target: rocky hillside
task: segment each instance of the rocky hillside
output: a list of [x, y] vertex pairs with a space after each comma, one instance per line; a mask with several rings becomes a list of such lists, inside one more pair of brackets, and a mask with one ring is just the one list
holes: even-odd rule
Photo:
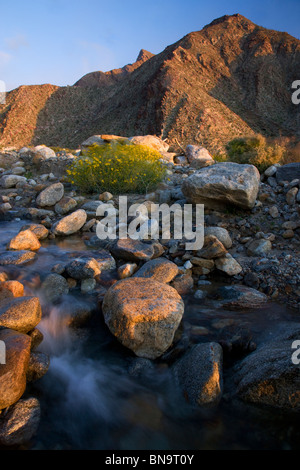
[[219, 18], [200, 31], [191, 33], [155, 56], [145, 51], [141, 52], [136, 62], [123, 68], [106, 73], [96, 72], [87, 75], [70, 87], [58, 87], [50, 85], [28, 87], [23, 86], [9, 93], [5, 105], [0, 106], [0, 146], [42, 144], [75, 147], [92, 134], [112, 134], [125, 136], [155, 134], [174, 144], [198, 143], [206, 147], [213, 153], [221, 152], [228, 140], [241, 135], [249, 135], [258, 132], [271, 136], [300, 136], [300, 117], [297, 106], [291, 103], [291, 85], [294, 80], [299, 79], [300, 41], [287, 34], [266, 29], [256, 25], [240, 15]]

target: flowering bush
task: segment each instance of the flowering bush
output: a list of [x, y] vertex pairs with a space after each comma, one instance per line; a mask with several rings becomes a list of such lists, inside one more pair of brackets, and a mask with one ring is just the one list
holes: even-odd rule
[[145, 193], [149, 190], [153, 189], [165, 176], [165, 168], [160, 160], [161, 156], [160, 153], [146, 146], [141, 145], [118, 143], [112, 143], [102, 146], [94, 145], [89, 148], [86, 154], [75, 159], [67, 172], [69, 181], [79, 187], [80, 190], [86, 193], [100, 192], [109, 191], [115, 194], [135, 192], [133, 193]]

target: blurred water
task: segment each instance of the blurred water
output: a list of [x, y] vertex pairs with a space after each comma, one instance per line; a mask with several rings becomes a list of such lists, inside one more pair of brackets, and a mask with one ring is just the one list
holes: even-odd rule
[[[134, 355], [119, 344], [108, 331], [103, 321], [100, 309], [96, 309], [91, 321], [85, 328], [77, 329], [69, 328], [70, 320], [75, 304], [79, 302], [89, 302], [89, 298], [77, 293], [64, 297], [60, 305], [48, 305], [41, 296], [43, 307], [43, 317], [39, 327], [45, 337], [39, 349], [49, 354], [51, 358], [50, 370], [42, 379], [29, 387], [28, 394], [39, 397], [42, 409], [42, 418], [38, 433], [28, 447], [35, 449], [94, 449], [119, 450], [146, 449], [153, 450], [238, 449], [281, 449], [297, 448], [300, 435], [300, 426], [295, 417], [223, 399], [218, 408], [209, 410], [194, 408], [187, 403], [175, 384], [170, 369], [166, 363], [154, 362], [152, 368], [146, 368], [141, 376], [133, 376], [128, 373], [129, 367], [135, 359]], [[186, 301], [184, 324], [208, 328], [208, 335], [194, 338], [195, 342], [217, 340], [217, 330], [212, 326], [216, 320], [231, 319], [252, 330], [254, 341], [261, 341], [270, 337], [270, 328], [282, 320], [293, 319], [294, 313], [288, 311], [281, 305], [272, 304], [261, 310], [231, 312], [209, 306], [190, 297]], [[44, 242], [36, 261], [23, 267], [13, 267], [10, 272], [24, 283], [28, 294], [40, 295], [39, 285], [40, 278], [50, 272], [53, 265], [67, 260], [72, 251], [86, 249], [82, 241], [74, 236], [67, 239]], [[0, 247], [3, 251], [7, 242], [17, 233], [24, 222], [10, 222], [0, 224]]]

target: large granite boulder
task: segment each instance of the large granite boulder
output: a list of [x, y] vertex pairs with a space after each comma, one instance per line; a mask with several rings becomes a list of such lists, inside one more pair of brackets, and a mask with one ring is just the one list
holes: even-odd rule
[[105, 322], [110, 330], [122, 344], [134, 352], [137, 356], [152, 359], [154, 359], [162, 355], [171, 345], [176, 331], [182, 318], [184, 310], [184, 304], [180, 296], [175, 289], [167, 285], [151, 279], [137, 278], [129, 278], [118, 282], [109, 289], [104, 298], [102, 306]]
[[254, 207], [260, 184], [260, 175], [256, 167], [252, 165], [244, 165], [236, 163], [226, 162], [216, 164], [197, 171], [184, 180], [182, 187], [182, 192], [189, 202], [197, 204], [204, 204], [207, 208], [222, 209], [229, 205], [240, 207], [246, 209], [250, 209]]

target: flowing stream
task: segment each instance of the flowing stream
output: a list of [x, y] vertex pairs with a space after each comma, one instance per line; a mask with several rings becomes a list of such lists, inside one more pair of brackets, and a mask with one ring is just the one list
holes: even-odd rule
[[[28, 386], [27, 396], [36, 396], [41, 402], [42, 416], [38, 433], [27, 447], [33, 449], [57, 449], [156, 450], [235, 449], [288, 449], [297, 448], [300, 435], [300, 428], [297, 417], [228, 399], [226, 394], [218, 407], [213, 409], [196, 409], [188, 404], [177, 387], [167, 363], [155, 360], [152, 366], [146, 366], [137, 373], [135, 356], [119, 344], [106, 328], [100, 310], [96, 310], [86, 326], [76, 329], [69, 327], [69, 321], [75, 303], [93, 301], [91, 296], [77, 293], [65, 295], [59, 305], [46, 304], [39, 290], [39, 277], [50, 273], [53, 265], [66, 260], [72, 251], [88, 249], [80, 238], [71, 237], [43, 242], [36, 261], [22, 267], [15, 266], [8, 269], [12, 278], [24, 283], [27, 295], [39, 295], [43, 309], [43, 318], [38, 327], [44, 335], [44, 340], [38, 349], [50, 355], [51, 364], [48, 372], [42, 379]], [[188, 327], [208, 328], [207, 336], [194, 334], [194, 342], [217, 340], [211, 324], [217, 320], [231, 319], [241, 322], [251, 330], [254, 341], [260, 342], [269, 337], [269, 328], [283, 320], [296, 319], [296, 313], [287, 311], [282, 305], [272, 304], [262, 309], [244, 312], [230, 312], [207, 305], [191, 297], [185, 299], [186, 306], [183, 323]], [[17, 233], [24, 222], [1, 222], [0, 227], [0, 238], [1, 250], [5, 249], [7, 242]], [[225, 363], [225, 385], [227, 376], [230, 365]]]

